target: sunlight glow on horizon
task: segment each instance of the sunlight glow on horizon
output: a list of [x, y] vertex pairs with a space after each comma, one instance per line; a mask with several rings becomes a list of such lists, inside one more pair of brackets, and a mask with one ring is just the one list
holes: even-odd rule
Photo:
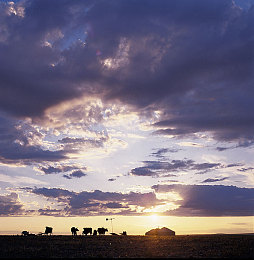
[[158, 222], [159, 218], [160, 217], [156, 214], [154, 214], [150, 216], [153, 222]]
[[[253, 217], [199, 217], [197, 221], [197, 217], [179, 217], [161, 216], [153, 214], [149, 216], [110, 216], [114, 218], [113, 225], [115, 233], [119, 234], [123, 231], [127, 231], [127, 235], [143, 235], [148, 231], [152, 229], [166, 227], [176, 232], [176, 235], [199, 234], [212, 234], [221, 233], [230, 234], [253, 233], [254, 227]], [[35, 233], [44, 232], [45, 226], [49, 226], [53, 227], [53, 234], [58, 235], [71, 235], [70, 229], [73, 225], [79, 228], [78, 234], [81, 234], [83, 227], [91, 227], [95, 229], [102, 227], [108, 228], [109, 231], [108, 236], [111, 231], [111, 223], [105, 220], [108, 216], [86, 217], [63, 217], [41, 216], [35, 217], [2, 217], [1, 222], [4, 227], [0, 232], [0, 235], [7, 234], [20, 234], [23, 230], [27, 230], [31, 233]]]

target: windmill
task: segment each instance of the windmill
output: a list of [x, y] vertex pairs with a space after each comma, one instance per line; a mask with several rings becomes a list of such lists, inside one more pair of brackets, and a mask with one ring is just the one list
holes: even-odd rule
[[116, 219], [114, 218], [106, 218], [106, 221], [111, 221], [112, 232], [113, 234], [113, 222], [112, 224], [113, 219]]

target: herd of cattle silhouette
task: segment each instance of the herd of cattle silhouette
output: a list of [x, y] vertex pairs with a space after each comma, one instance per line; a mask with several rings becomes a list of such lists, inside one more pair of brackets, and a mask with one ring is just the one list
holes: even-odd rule
[[[153, 229], [145, 233], [145, 235], [152, 236], [175, 236], [175, 231], [172, 230], [165, 227], [161, 228], [159, 228]], [[103, 227], [94, 230], [90, 227], [85, 227], [87, 228], [83, 228], [82, 235], [86, 235], [87, 236], [89, 234], [95, 236], [98, 234], [99, 235], [105, 235], [106, 232], [108, 232], [108, 229]], [[44, 233], [40, 233], [37, 235], [52, 235], [53, 229], [52, 227], [49, 227], [47, 225]], [[77, 231], [79, 231], [80, 230], [76, 227], [71, 227], [71, 232], [73, 236], [77, 236]], [[31, 234], [27, 231], [22, 231], [21, 235], [24, 236], [36, 236], [35, 234]], [[126, 230], [119, 234], [121, 235], [127, 235], [127, 234]], [[115, 233], [114, 233], [109, 233], [112, 235], [119, 235]]]
[[[82, 234], [85, 235], [89, 235], [87, 234], [93, 235], [97, 235], [97, 234], [101, 235], [105, 235], [105, 233], [109, 231], [107, 230], [109, 229], [105, 228], [101, 227], [103, 228], [99, 228], [96, 230], [92, 230], [92, 228], [83, 228]], [[77, 235], [77, 231], [79, 231], [78, 228], [74, 227], [72, 227], [71, 230], [72, 235], [75, 235], [73, 236]]]
[[[83, 228], [82, 235], [86, 235], [91, 234], [89, 235], [94, 235], [94, 236], [98, 234], [99, 235], [105, 235], [106, 232], [108, 232], [108, 229], [103, 227], [94, 230], [91, 228], [85, 227], [87, 228]], [[45, 231], [44, 233], [40, 233], [37, 235], [52, 235], [53, 229], [54, 228], [50, 227], [46, 226]], [[79, 229], [75, 227], [72, 227], [71, 230], [71, 232], [73, 236], [77, 236], [77, 231], [79, 231]], [[23, 236], [37, 236], [34, 234], [32, 234], [27, 231], [22, 231], [21, 234]], [[125, 231], [124, 230], [123, 232], [119, 234], [123, 235], [127, 235], [127, 232]], [[115, 233], [109, 233], [112, 235], [118, 235]]]

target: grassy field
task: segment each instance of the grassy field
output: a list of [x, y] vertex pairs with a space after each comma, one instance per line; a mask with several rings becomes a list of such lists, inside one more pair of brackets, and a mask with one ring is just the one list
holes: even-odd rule
[[36, 236], [32, 237], [12, 236], [0, 236], [0, 258], [91, 258], [95, 257], [106, 258], [171, 258], [206, 258], [210, 257], [215, 258], [254, 258], [254, 235], [181, 235], [173, 237], [159, 237], [137, 236], [113, 236], [109, 235], [101, 236], [78, 236], [74, 237], [70, 236]]

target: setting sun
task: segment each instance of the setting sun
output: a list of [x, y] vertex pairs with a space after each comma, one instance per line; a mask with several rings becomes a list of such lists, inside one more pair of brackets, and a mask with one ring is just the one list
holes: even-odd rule
[[154, 222], [158, 222], [159, 218], [160, 217], [156, 214], [154, 214], [150, 216], [151, 220]]

